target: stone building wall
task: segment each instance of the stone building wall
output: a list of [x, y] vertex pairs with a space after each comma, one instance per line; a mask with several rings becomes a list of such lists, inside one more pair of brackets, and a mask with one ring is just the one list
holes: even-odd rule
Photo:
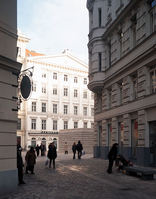
[[83, 150], [84, 150], [86, 154], [93, 154], [93, 147], [95, 144], [95, 137], [94, 130], [92, 129], [86, 129], [83, 128], [79, 129], [75, 129], [61, 130], [59, 133], [59, 151], [60, 153], [64, 153], [66, 149], [69, 152], [67, 153], [72, 153], [72, 146], [75, 141], [76, 145], [78, 142], [78, 140], [80, 140], [83, 146]]

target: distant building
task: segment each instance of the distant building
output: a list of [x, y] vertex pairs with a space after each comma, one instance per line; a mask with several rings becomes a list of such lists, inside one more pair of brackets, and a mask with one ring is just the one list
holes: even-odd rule
[[156, 47], [156, 0], [136, 0], [132, 1], [128, 0], [113, 1], [109, 0], [87, 0], [87, 7], [89, 11], [89, 41], [88, 45], [89, 53], [89, 81], [88, 88], [95, 93], [95, 113], [94, 117], [95, 123], [96, 146], [94, 148], [94, 156], [107, 158], [108, 152], [113, 143], [118, 142], [119, 144], [119, 153], [122, 153], [126, 158], [130, 159], [137, 164], [147, 166], [156, 166]]
[[17, 154], [17, 142], [16, 138], [17, 122], [17, 90], [18, 84], [17, 80], [20, 72], [21, 66], [16, 60], [17, 52], [17, 4], [16, 0], [4, 0], [0, 2], [0, 195], [3, 194], [8, 193], [16, 188], [18, 183], [17, 166], [17, 162], [16, 158]]
[[66, 129], [92, 128], [94, 120], [93, 118], [94, 112], [94, 94], [87, 88], [88, 80], [88, 66], [83, 62], [77, 58], [72, 55], [66, 50], [62, 53], [58, 55], [53, 55], [47, 56], [39, 54], [35, 52], [26, 50], [27, 55], [23, 61], [22, 71], [23, 70], [34, 67], [33, 71], [32, 82], [32, 93], [28, 101], [23, 101], [21, 104], [20, 109], [18, 113], [18, 130], [17, 132], [18, 138], [21, 142], [22, 146], [27, 149], [31, 145], [35, 146], [42, 143], [48, 148], [50, 142], [54, 141], [57, 146], [58, 151], [59, 149], [58, 135], [61, 130]]
[[72, 153], [72, 146], [74, 142], [77, 144], [79, 140], [80, 140], [83, 146], [83, 150], [85, 153], [86, 154], [93, 154], [93, 147], [95, 144], [94, 129], [92, 128], [76, 128], [78, 129], [74, 129], [60, 130], [59, 135], [59, 152], [61, 153], [65, 153], [65, 151], [68, 151], [68, 153]]

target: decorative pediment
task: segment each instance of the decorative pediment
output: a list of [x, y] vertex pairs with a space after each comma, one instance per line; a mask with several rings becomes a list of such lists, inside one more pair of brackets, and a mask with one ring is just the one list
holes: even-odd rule
[[93, 6], [93, 4], [95, 0], [87, 0], [87, 6], [88, 10], [91, 10]]

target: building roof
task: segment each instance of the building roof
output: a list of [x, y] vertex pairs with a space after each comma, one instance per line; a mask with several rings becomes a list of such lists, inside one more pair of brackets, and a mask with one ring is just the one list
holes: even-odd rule
[[48, 55], [46, 56], [41, 54], [41, 56], [34, 56], [36, 55], [29, 57], [27, 57], [27, 60], [32, 61], [37, 63], [41, 63], [42, 65], [47, 64], [58, 66], [67, 67], [69, 70], [69, 68], [76, 69], [83, 71], [88, 71], [88, 65], [84, 62], [76, 57], [69, 53], [68, 50], [64, 50], [61, 54], [55, 55]]
[[26, 57], [30, 57], [39, 56], [43, 56], [45, 54], [38, 53], [34, 51], [29, 51], [31, 50], [26, 49], [26, 53], [25, 51], [26, 55]]

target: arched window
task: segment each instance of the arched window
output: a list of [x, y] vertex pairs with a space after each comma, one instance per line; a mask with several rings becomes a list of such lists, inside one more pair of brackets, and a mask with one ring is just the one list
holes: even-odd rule
[[36, 147], [36, 138], [32, 138], [31, 141], [31, 146]]
[[42, 138], [42, 142], [41, 143], [46, 146], [46, 138]]

